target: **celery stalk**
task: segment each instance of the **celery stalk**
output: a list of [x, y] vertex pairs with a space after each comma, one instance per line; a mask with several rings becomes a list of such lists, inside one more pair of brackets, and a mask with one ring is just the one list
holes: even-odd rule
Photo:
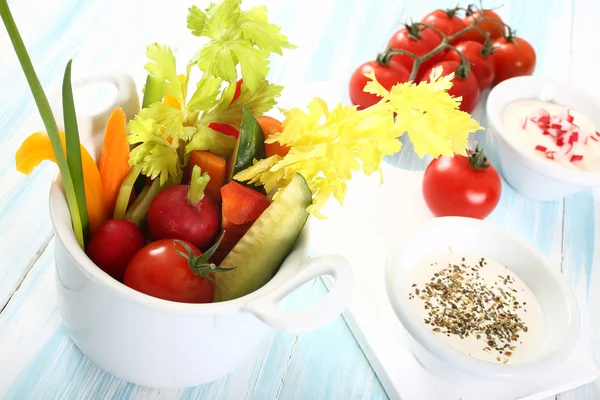
[[114, 212], [113, 219], [124, 219], [130, 199], [132, 190], [137, 179], [141, 172], [142, 166], [138, 165], [133, 167], [124, 180], [120, 188], [115, 207]]
[[90, 234], [83, 171], [80, 144], [80, 140], [76, 116], [71, 79], [71, 72], [72, 60], [69, 60], [65, 70], [62, 92], [63, 102], [63, 114], [65, 129], [66, 155], [68, 168], [71, 174], [80, 215], [84, 240], [84, 244], [88, 239]]
[[126, 214], [126, 219], [140, 227], [145, 218], [151, 203], [153, 199], [157, 196], [161, 189], [160, 183], [159, 179], [155, 179], [149, 187], [145, 187], [136, 200], [132, 206]]
[[164, 85], [164, 79], [161, 79], [148, 75], [146, 81], [144, 90], [144, 94], [142, 104], [142, 108], [146, 108], [151, 104], [158, 101], [161, 101], [163, 97]]
[[24, 73], [35, 101], [42, 120], [46, 128], [60, 172], [71, 217], [74, 233], [79, 244], [84, 249], [85, 245], [81, 216], [81, 212], [79, 208], [75, 189], [71, 174], [62, 146], [56, 122], [53, 115], [52, 110], [33, 66], [30, 58], [9, 8], [6, 0], [0, 0], [0, 14]]

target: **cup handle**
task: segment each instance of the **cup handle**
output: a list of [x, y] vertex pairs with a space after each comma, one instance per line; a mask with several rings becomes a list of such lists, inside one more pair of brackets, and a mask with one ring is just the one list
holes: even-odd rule
[[[275, 288], [264, 296], [250, 301], [243, 306], [244, 310], [251, 313], [264, 323], [276, 329], [289, 333], [295, 333], [314, 330], [331, 322], [340, 315], [345, 308], [352, 295], [354, 287], [354, 274], [348, 261], [340, 256], [328, 255], [307, 259], [301, 251], [291, 255], [282, 266], [280, 270], [270, 283]], [[303, 284], [317, 277], [327, 275], [333, 278], [334, 286], [329, 289], [329, 293], [315, 304], [303, 310], [291, 312], [281, 309], [276, 305], [284, 298]]]
[[[134, 79], [130, 75], [123, 73], [104, 73], [87, 76], [74, 80], [72, 85], [74, 90], [96, 83], [108, 83], [113, 85], [116, 89], [116, 93], [112, 101], [100, 110], [92, 114], [77, 113], [77, 120], [81, 132], [87, 132], [87, 135], [81, 135], [81, 141], [91, 154], [95, 161], [98, 161], [102, 150], [103, 140], [107, 120], [112, 112], [116, 107], [122, 107], [128, 121], [136, 116], [140, 109], [140, 102]], [[64, 130], [62, 111], [62, 96], [61, 92], [57, 91], [53, 97], [53, 109], [59, 130]]]

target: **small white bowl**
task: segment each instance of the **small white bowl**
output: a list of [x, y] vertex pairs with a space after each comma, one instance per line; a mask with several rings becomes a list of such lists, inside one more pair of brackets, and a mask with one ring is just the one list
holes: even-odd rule
[[486, 110], [488, 124], [487, 129], [490, 145], [487, 150], [492, 154], [492, 160], [497, 162], [496, 166], [509, 184], [520, 193], [532, 199], [543, 201], [554, 201], [592, 187], [600, 186], [600, 173], [565, 168], [558, 163], [553, 163], [535, 155], [513, 140], [502, 122], [502, 111], [506, 105], [516, 100], [529, 99], [553, 102], [574, 109], [587, 116], [595, 125], [600, 127], [600, 105], [585, 93], [568, 84], [537, 76], [523, 76], [509, 79], [499, 84], [491, 90], [487, 101]]
[[[506, 381], [530, 378], [559, 365], [572, 351], [578, 340], [580, 325], [579, 310], [574, 296], [560, 273], [543, 253], [516, 235], [482, 220], [460, 217], [443, 217], [433, 219], [389, 256], [386, 268], [386, 288], [390, 303], [397, 317], [407, 331], [413, 346], [413, 352], [422, 365], [435, 374], [451, 378], [470, 376], [500, 381]], [[465, 355], [452, 347], [430, 331], [429, 327], [412, 310], [407, 295], [410, 283], [409, 276], [411, 269], [432, 252], [447, 250], [449, 246], [455, 251], [473, 252], [492, 259], [509, 267], [531, 290], [540, 304], [545, 322], [543, 338], [539, 349], [527, 361], [511, 364], [496, 364]]]

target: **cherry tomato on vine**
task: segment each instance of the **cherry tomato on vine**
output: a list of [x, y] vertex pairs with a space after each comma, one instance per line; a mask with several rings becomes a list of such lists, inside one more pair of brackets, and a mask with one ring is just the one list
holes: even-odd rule
[[[474, 26], [488, 33], [491, 39], [493, 40], [504, 35], [505, 29], [500, 16], [492, 10], [477, 10], [468, 12], [464, 19], [467, 26], [471, 25], [475, 20], [490, 19], [485, 21], [479, 22]], [[475, 29], [471, 29], [463, 35], [461, 35], [461, 41], [468, 40], [473, 40], [481, 43], [485, 43], [485, 35]]]
[[442, 156], [434, 160], [429, 164], [424, 173], [422, 188], [423, 197], [429, 209], [436, 217], [447, 216], [460, 216], [481, 219], [486, 218], [496, 207], [499, 202], [502, 190], [501, 178], [495, 168], [490, 164], [482, 150], [476, 147], [474, 151], [470, 151], [468, 157], [460, 155], [449, 157]]
[[[388, 48], [404, 50], [410, 52], [419, 57], [425, 55], [435, 48], [441, 43], [442, 39], [439, 34], [429, 28], [420, 30], [417, 23], [412, 25], [407, 25], [392, 35], [388, 42]], [[432, 65], [442, 60], [444, 55], [444, 51], [440, 51], [427, 60], [422, 63], [419, 68], [416, 77], [416, 81], [421, 77], [422, 73]], [[392, 57], [393, 61], [402, 65], [410, 72], [412, 72], [414, 60], [411, 56], [403, 54], [399, 54]]]
[[471, 113], [477, 104], [480, 96], [480, 91], [477, 80], [474, 74], [458, 62], [456, 61], [443, 61], [432, 66], [429, 70], [425, 71], [420, 81], [429, 81], [429, 77], [434, 68], [442, 67], [442, 76], [446, 76], [454, 72], [455, 75], [452, 81], [453, 85], [448, 91], [449, 94], [455, 97], [462, 97], [460, 108], [463, 112]]
[[[216, 285], [204, 276], [208, 276], [208, 268], [204, 267], [201, 258], [202, 252], [195, 246], [187, 242], [170, 239], [162, 239], [150, 243], [145, 246], [132, 258], [125, 271], [123, 283], [128, 286], [140, 292], [165, 300], [188, 303], [211, 303]], [[195, 265], [200, 268], [197, 274], [191, 267]], [[182, 252], [185, 256], [178, 253]]]
[[358, 105], [358, 109], [363, 109], [379, 102], [381, 97], [362, 91], [369, 80], [364, 74], [373, 70], [379, 83], [388, 90], [398, 83], [407, 82], [411, 73], [402, 65], [392, 61], [387, 65], [381, 65], [378, 61], [374, 60], [363, 63], [355, 70], [350, 79], [349, 88], [349, 93], [351, 101], [353, 105]]
[[[491, 86], [494, 78], [494, 66], [491, 57], [491, 48], [485, 48], [483, 44], [475, 41], [464, 41], [455, 45], [456, 49], [462, 53], [470, 63], [471, 71], [477, 79], [480, 91], [484, 90]], [[449, 51], [444, 59], [460, 62], [462, 57], [455, 51]]]
[[[457, 15], [455, 10], [443, 10], [439, 9], [427, 14], [420, 22], [434, 26], [448, 37], [461, 30], [465, 29], [467, 25], [464, 20]], [[456, 43], [456, 39], [450, 43]]]
[[536, 54], [534, 48], [525, 39], [510, 35], [506, 38], [502, 37], [496, 39], [493, 44], [494, 50], [491, 58], [494, 65], [495, 75], [493, 83], [495, 85], [507, 79], [519, 76], [532, 75], [535, 69], [536, 63]]

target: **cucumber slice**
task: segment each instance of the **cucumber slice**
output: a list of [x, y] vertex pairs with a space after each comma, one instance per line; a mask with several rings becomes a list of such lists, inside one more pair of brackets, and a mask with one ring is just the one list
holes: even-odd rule
[[228, 182], [232, 180], [237, 173], [253, 165], [253, 159], [260, 160], [265, 158], [265, 154], [264, 134], [257, 120], [248, 108], [243, 107], [242, 121], [238, 138], [228, 166]]
[[274, 275], [295, 244], [309, 216], [307, 209], [312, 203], [312, 194], [305, 180], [300, 174], [296, 174], [292, 180], [253, 224], [222, 262], [221, 266], [226, 268], [237, 267], [231, 271], [215, 274], [214, 278], [225, 291], [216, 287], [213, 301], [232, 300], [246, 295], [264, 286]]

